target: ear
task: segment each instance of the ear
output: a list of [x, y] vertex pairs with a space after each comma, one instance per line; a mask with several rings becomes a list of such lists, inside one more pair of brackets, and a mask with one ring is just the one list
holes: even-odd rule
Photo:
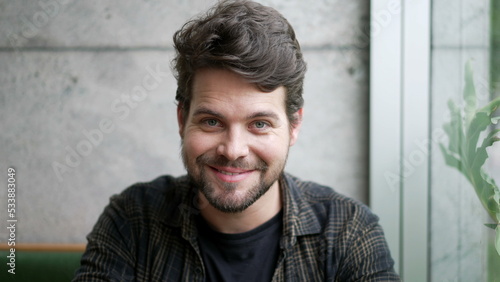
[[303, 108], [300, 108], [294, 115], [295, 120], [296, 120], [295, 124], [293, 124], [291, 125], [290, 136], [290, 146], [293, 146], [296, 142], [297, 141], [300, 130], [302, 124], [303, 116]]
[[177, 118], [179, 129], [179, 134], [181, 138], [183, 138], [184, 126], [185, 126], [184, 121], [184, 110], [182, 102], [177, 105]]

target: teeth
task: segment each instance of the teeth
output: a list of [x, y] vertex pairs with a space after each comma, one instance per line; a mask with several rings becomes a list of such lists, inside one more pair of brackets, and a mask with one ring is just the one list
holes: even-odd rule
[[222, 174], [231, 176], [240, 174], [238, 173], [232, 173], [224, 171], [218, 170], [218, 172], [222, 173]]

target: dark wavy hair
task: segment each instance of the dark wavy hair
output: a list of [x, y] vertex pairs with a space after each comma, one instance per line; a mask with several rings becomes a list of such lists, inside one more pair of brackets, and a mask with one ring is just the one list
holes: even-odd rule
[[204, 15], [188, 22], [174, 34], [174, 46], [176, 50], [176, 56], [172, 62], [177, 83], [176, 99], [184, 112], [184, 117], [188, 116], [192, 93], [192, 83], [195, 73], [199, 69], [209, 67], [229, 70], [245, 78], [250, 83], [254, 83], [262, 92], [271, 92], [281, 86], [285, 86], [286, 92], [285, 105], [290, 124], [294, 125], [297, 121], [294, 114], [303, 106], [303, 83], [306, 67], [294, 30], [287, 20], [276, 10], [251, 1], [221, 1]]

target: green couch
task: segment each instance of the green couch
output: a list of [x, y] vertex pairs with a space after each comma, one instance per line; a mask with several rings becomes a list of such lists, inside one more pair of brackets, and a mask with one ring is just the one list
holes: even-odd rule
[[84, 251], [63, 251], [59, 250], [55, 251], [45, 250], [46, 251], [16, 250], [15, 255], [15, 274], [8, 273], [10, 268], [8, 255], [11, 253], [5, 250], [0, 250], [0, 281], [5, 281], [48, 282], [57, 282], [62, 281], [67, 282], [71, 280], [80, 264], [80, 259]]

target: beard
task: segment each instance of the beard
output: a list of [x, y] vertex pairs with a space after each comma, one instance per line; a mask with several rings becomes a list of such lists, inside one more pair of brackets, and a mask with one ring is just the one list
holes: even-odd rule
[[[262, 197], [281, 176], [283, 172], [286, 161], [286, 156], [283, 161], [276, 164], [276, 167], [270, 168], [268, 164], [260, 158], [252, 164], [246, 160], [240, 159], [233, 161], [228, 160], [226, 157], [220, 155], [216, 156], [211, 156], [207, 153], [201, 155], [196, 158], [194, 164], [189, 161], [183, 145], [182, 147], [182, 158], [190, 180], [193, 186], [201, 192], [212, 206], [218, 210], [225, 213], [239, 213], [245, 210]], [[211, 180], [209, 174], [210, 166], [223, 167], [230, 167], [247, 170], [253, 170], [260, 174], [258, 180], [253, 183], [249, 184], [249, 187], [239, 187], [244, 184]]]

